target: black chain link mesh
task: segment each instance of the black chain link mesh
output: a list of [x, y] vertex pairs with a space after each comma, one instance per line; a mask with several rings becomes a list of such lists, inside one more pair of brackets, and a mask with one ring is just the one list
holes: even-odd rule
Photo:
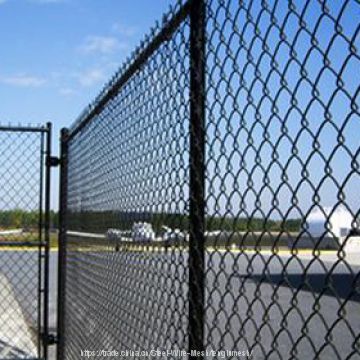
[[0, 132], [0, 359], [31, 359], [39, 357], [39, 325], [40, 317], [39, 291], [41, 279], [39, 269], [40, 264], [39, 251], [43, 252], [43, 246], [38, 247], [42, 236], [39, 231], [41, 218], [41, 196], [42, 172], [41, 168], [44, 163], [43, 145], [44, 133], [41, 129], [34, 128], [34, 131], [24, 131], [9, 127], [1, 127]]
[[[79, 358], [80, 350], [93, 349], [144, 350], [162, 348], [185, 349], [187, 344], [187, 253], [185, 249], [187, 225], [189, 174], [188, 125], [189, 111], [189, 51], [188, 47], [189, 25], [186, 18], [173, 33], [152, 54], [121, 88], [114, 94], [105, 107], [68, 142], [68, 222], [67, 227], [72, 233], [67, 239], [67, 263], [65, 325], [65, 358]], [[153, 34], [159, 33], [160, 27]]]
[[[357, 50], [360, 43], [359, 28], [360, 3], [353, 1], [332, 2], [328, 1], [215, 1], [208, 2], [207, 21], [207, 191], [208, 230], [214, 234], [207, 240], [215, 248], [208, 253], [206, 290], [207, 294], [206, 346], [221, 349], [252, 351], [254, 358], [280, 359], [303, 358], [340, 359], [359, 358], [360, 307], [359, 302], [359, 261], [348, 243], [356, 241], [359, 252], [360, 238], [350, 237], [347, 230], [358, 229], [360, 203], [356, 188], [360, 186], [359, 167], [359, 110], [360, 58]], [[327, 248], [334, 251], [320, 251]]]
[[[205, 315], [203, 349], [230, 352], [205, 354], [204, 358], [234, 359], [249, 352], [256, 359], [360, 359], [359, 253], [360, 247], [358, 189], [360, 185], [359, 156], [360, 115], [359, 111], [360, 57], [358, 51], [360, 39], [360, 4], [356, 1], [242, 1], [208, 0], [206, 4], [206, 148]], [[68, 143], [67, 240], [64, 349], [66, 359], [77, 359], [81, 350], [188, 350], [189, 302], [189, 271], [188, 267], [190, 159], [190, 70], [189, 19], [184, 15], [169, 36], [158, 43], [144, 60], [143, 53], [161, 31], [159, 26], [112, 81], [93, 105], [87, 109], [71, 130]], [[179, 10], [178, 6], [164, 19], [164, 29]], [[155, 358], [176, 359], [174, 353]]]

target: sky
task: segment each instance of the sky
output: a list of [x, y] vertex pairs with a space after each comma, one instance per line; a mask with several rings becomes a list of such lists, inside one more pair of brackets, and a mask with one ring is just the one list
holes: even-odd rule
[[112, 0], [0, 0], [0, 124], [42, 124], [50, 120], [54, 125], [54, 151], [57, 151], [57, 135], [61, 127], [70, 126], [83, 110], [101, 90], [104, 85], [149, 31], [157, 20], [161, 20], [162, 16], [174, 1], [168, 0], [145, 1]]
[[[71, 125], [85, 108], [98, 94], [111, 77], [155, 24], [170, 7], [175, 2], [171, 0], [158, 0], [154, 1], [140, 0], [132, 1], [126, 0], [0, 0], [0, 124], [42, 125], [49, 121], [53, 124], [52, 153], [57, 156], [59, 144], [58, 140], [60, 129]], [[54, 168], [51, 197], [51, 207], [57, 209], [58, 205], [58, 171]]]
[[[252, 4], [249, 11], [255, 19], [261, 14], [259, 23], [260, 35], [254, 36], [256, 32], [244, 9], [237, 11], [238, 1], [234, 0], [229, 2], [213, 1], [211, 5], [223, 7], [213, 12], [207, 24], [209, 39], [207, 47], [207, 82], [217, 84], [208, 88], [207, 131], [207, 155], [211, 158], [210, 146], [218, 154], [209, 163], [209, 186], [214, 200], [222, 192], [229, 194], [219, 210], [221, 214], [241, 203], [238, 188], [245, 192], [249, 187], [246, 180], [254, 179], [253, 192], [247, 195], [251, 210], [259, 196], [263, 208], [272, 209], [273, 194], [269, 191], [262, 191], [265, 175], [271, 179], [271, 187], [279, 190], [277, 196], [285, 211], [289, 208], [295, 187], [299, 187], [297, 195], [301, 200], [303, 210], [311, 205], [314, 188], [308, 184], [318, 184], [323, 206], [334, 206], [338, 200], [340, 184], [353, 211], [359, 211], [359, 197], [354, 195], [360, 184], [360, 178], [354, 170], [354, 159], [359, 157], [359, 114], [353, 110], [350, 103], [359, 103], [359, 55], [350, 54], [349, 39], [352, 39], [354, 48], [359, 49], [360, 38], [358, 30], [360, 10], [358, 1], [328, 2], [329, 13], [324, 17], [321, 2], [294, 1], [294, 10], [290, 16], [287, 2], [270, 2], [276, 9], [276, 17], [287, 38], [287, 43], [282, 40], [277, 27], [273, 26], [268, 12], [264, 11], [261, 0], [244, 3]], [[50, 120], [54, 125], [53, 149], [57, 153], [59, 129], [71, 125], [86, 106], [92, 101], [112, 75], [155, 23], [175, 0], [138, 1], [116, 0], [0, 0], [0, 123], [44, 123]], [[283, 169], [286, 165], [292, 188], [286, 188], [281, 177]], [[230, 164], [235, 171], [253, 170], [252, 176], [244, 173], [231, 177], [227, 176]], [[273, 163], [274, 144], [282, 166]], [[256, 165], [256, 157], [259, 153], [265, 170]], [[302, 14], [306, 30], [299, 28], [299, 14]], [[247, 168], [241, 167], [239, 155], [243, 155]], [[320, 146], [320, 150], [314, 149], [314, 133]], [[240, 41], [238, 29], [243, 29], [244, 44]], [[308, 171], [308, 183], [304, 182], [303, 168]], [[324, 177], [329, 163], [333, 173]], [[339, 133], [345, 140], [344, 145], [338, 143]], [[299, 156], [292, 156], [295, 142]], [[278, 72], [273, 69], [273, 59], [278, 63]], [[268, 95], [264, 97], [264, 82], [265, 78]], [[269, 53], [264, 53], [265, 36]], [[304, 131], [304, 118], [308, 123], [308, 131]], [[263, 140], [270, 133], [270, 145]], [[338, 19], [338, 28], [334, 29], [334, 19]], [[314, 97], [314, 87], [320, 95]], [[224, 11], [224, 6], [229, 6], [228, 12]], [[296, 54], [294, 58], [289, 43]], [[58, 191], [54, 191], [55, 203]], [[281, 80], [288, 84], [285, 88]], [[274, 103], [279, 110], [274, 111]], [[320, 155], [325, 155], [326, 161]]]

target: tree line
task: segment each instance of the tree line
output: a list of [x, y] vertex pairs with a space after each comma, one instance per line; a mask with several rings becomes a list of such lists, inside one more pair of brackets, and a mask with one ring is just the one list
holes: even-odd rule
[[[21, 209], [12, 209], [10, 210], [0, 210], [0, 228], [4, 229], [15, 228], [29, 228], [29, 229], [38, 227], [40, 219], [40, 212], [37, 210], [30, 211]], [[50, 214], [50, 228], [58, 228], [58, 213], [51, 209]], [[42, 214], [44, 219], [44, 212], [43, 214]]]
[[[172, 228], [177, 228], [186, 232], [189, 228], [189, 216], [185, 214], [173, 213], [128, 212], [112, 211], [88, 211], [86, 212], [79, 212], [69, 213], [68, 219], [69, 229], [87, 232], [103, 233], [110, 228], [117, 228], [121, 230], [131, 230], [132, 226], [135, 222], [147, 222], [151, 224], [155, 232], [159, 233], [164, 226]], [[260, 218], [252, 217], [253, 218], [222, 216], [206, 216], [206, 231], [213, 231], [217, 230], [228, 231], [236, 231], [240, 232], [244, 231], [295, 232], [299, 231], [302, 223], [302, 219], [285, 219], [281, 220]]]
[[[143, 221], [151, 223], [156, 232], [160, 232], [163, 226], [185, 230], [189, 229], [189, 219], [188, 215], [175, 213], [171, 214], [167, 213], [145, 213], [104, 211], [102, 212], [90, 212], [74, 213], [69, 216], [69, 227], [75, 229], [86, 231], [103, 232], [110, 228], [117, 228], [130, 229], [133, 223]], [[301, 219], [291, 219], [279, 220], [258, 218], [206, 216], [206, 231], [213, 231], [217, 230], [230, 231], [280, 231], [295, 232], [299, 231], [302, 223]], [[29, 211], [21, 209], [0, 210], [0, 227], [4, 229], [13, 228], [34, 228], [38, 226], [40, 216], [39, 211]], [[58, 228], [58, 211], [50, 210], [50, 224], [52, 228]]]

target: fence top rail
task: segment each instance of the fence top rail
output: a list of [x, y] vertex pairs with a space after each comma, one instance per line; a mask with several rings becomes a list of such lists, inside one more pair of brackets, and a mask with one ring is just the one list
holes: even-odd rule
[[72, 138], [82, 130], [91, 120], [95, 115], [99, 114], [106, 104], [141, 67], [161, 45], [168, 40], [190, 13], [190, 5], [192, 0], [183, 1], [179, 0], [175, 7], [171, 7], [168, 13], [164, 15], [161, 24], [157, 23], [151, 30], [149, 35], [144, 39], [106, 85], [94, 101], [87, 106], [70, 128], [68, 140]]
[[49, 126], [33, 125], [25, 126], [17, 125], [19, 126], [13, 125], [0, 125], [0, 131], [5, 132], [48, 132], [49, 130]]

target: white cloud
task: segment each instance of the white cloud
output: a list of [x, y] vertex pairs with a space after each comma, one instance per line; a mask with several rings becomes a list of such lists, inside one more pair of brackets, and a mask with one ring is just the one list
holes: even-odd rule
[[67, 0], [29, 0], [30, 2], [39, 4], [43, 4], [58, 3], [64, 2]]
[[96, 53], [109, 54], [114, 52], [118, 50], [124, 50], [128, 48], [127, 44], [119, 42], [115, 37], [99, 36], [90, 36], [85, 39], [84, 44], [79, 48], [82, 52], [87, 53]]
[[59, 91], [60, 94], [64, 96], [69, 96], [77, 94], [77, 93], [74, 89], [70, 88], [60, 88]]
[[129, 26], [122, 24], [118, 23], [114, 23], [112, 26], [112, 31], [127, 37], [130, 37], [136, 34], [137, 30], [137, 28], [133, 26]]
[[0, 80], [1, 83], [13, 86], [22, 87], [39, 87], [45, 84], [46, 80], [42, 78], [23, 74], [22, 74], [17, 75], [4, 77], [1, 77]]
[[76, 76], [81, 86], [85, 87], [89, 87], [94, 85], [105, 80], [105, 76], [104, 72], [100, 69], [90, 69], [78, 74]]

